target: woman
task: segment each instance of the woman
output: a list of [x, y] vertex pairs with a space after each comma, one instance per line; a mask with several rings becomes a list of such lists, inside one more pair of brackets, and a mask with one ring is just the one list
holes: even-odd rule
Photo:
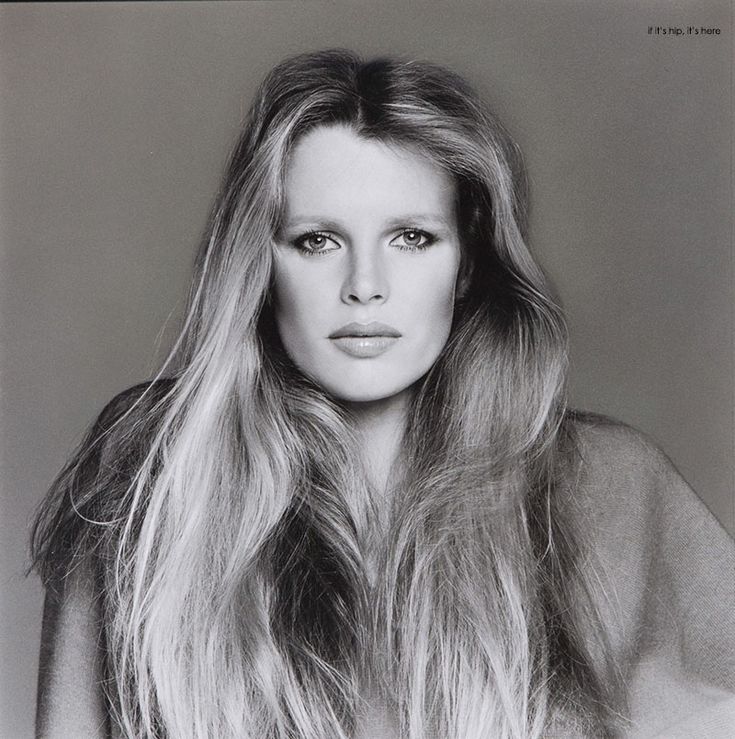
[[[716, 720], [735, 684], [732, 665], [718, 643], [733, 624], [727, 602], [712, 584], [733, 557], [730, 541], [660, 453], [628, 428], [565, 410], [566, 339], [563, 319], [524, 241], [525, 195], [517, 150], [463, 80], [434, 65], [361, 59], [344, 51], [297, 56], [274, 68], [261, 87], [231, 161], [198, 262], [186, 321], [174, 354], [154, 382], [124, 392], [110, 403], [52, 489], [34, 529], [34, 559], [48, 586], [40, 683], [39, 734], [191, 737], [503, 737], [651, 735], [694, 713]], [[717, 568], [707, 564], [706, 552], [717, 552]]]

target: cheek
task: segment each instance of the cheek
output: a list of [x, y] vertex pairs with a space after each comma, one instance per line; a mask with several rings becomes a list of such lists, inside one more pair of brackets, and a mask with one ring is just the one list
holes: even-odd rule
[[430, 330], [435, 330], [439, 328], [439, 324], [451, 323], [453, 317], [456, 293], [457, 271], [457, 266], [451, 262], [442, 269], [427, 270], [424, 275], [410, 274], [407, 279], [407, 295], [406, 302], [407, 306], [413, 306], [413, 315], [419, 320]]
[[299, 276], [295, 270], [281, 267], [276, 270], [273, 288], [273, 303], [275, 319], [279, 327], [295, 324], [305, 320], [305, 317], [313, 312], [315, 300], [314, 298], [315, 292], [303, 275]]
[[304, 314], [303, 302], [304, 298], [303, 292], [299, 290], [298, 282], [293, 277], [288, 270], [277, 269], [273, 285], [272, 299], [273, 305], [273, 313], [277, 330], [285, 349], [289, 355], [293, 354], [295, 342], [300, 344], [304, 334], [299, 320]]
[[273, 301], [275, 310], [279, 313], [289, 313], [298, 305], [300, 298], [298, 281], [294, 279], [295, 273], [277, 262], [274, 276], [273, 285]]
[[298, 265], [282, 264], [275, 271], [272, 293], [273, 313], [276, 329], [286, 352], [294, 363], [307, 373], [318, 360], [318, 354], [321, 341], [327, 330], [327, 321], [324, 284], [314, 275], [310, 275], [309, 270], [299, 269]]

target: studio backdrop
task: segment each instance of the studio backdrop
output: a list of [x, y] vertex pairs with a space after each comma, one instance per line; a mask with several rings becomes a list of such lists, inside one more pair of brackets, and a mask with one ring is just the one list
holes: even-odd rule
[[733, 342], [731, 136], [732, 9], [728, 0], [650, 2], [646, 0], [481, 2], [296, 2], [7, 4], [0, 6], [0, 428], [2, 515], [0, 737], [26, 737], [32, 733], [42, 594], [37, 578], [24, 578], [31, 513], [89, 422], [113, 394], [152, 375], [176, 333], [193, 259], [224, 164], [256, 85], [275, 63], [292, 53], [334, 46], [440, 62], [468, 78], [493, 107], [523, 149], [531, 187], [531, 243], [566, 307], [571, 335], [571, 396], [573, 405], [615, 416], [649, 434], [666, 452], [724, 525], [733, 530]]

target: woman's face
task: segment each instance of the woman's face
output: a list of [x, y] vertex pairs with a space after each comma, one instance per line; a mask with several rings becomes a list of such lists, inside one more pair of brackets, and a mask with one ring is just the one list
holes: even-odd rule
[[455, 213], [455, 187], [451, 177], [417, 151], [362, 138], [345, 126], [324, 126], [312, 130], [296, 144], [286, 172], [285, 215], [275, 243], [274, 315], [281, 340], [289, 356], [301, 371], [337, 399], [353, 403], [387, 400], [403, 393], [429, 370], [447, 341], [452, 321], [461, 251]]

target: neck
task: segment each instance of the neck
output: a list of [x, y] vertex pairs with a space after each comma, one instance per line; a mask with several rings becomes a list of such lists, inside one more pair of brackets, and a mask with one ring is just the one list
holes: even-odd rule
[[406, 392], [390, 398], [362, 403], [350, 403], [348, 407], [353, 416], [362, 454], [363, 462], [370, 483], [377, 496], [385, 496], [390, 486], [389, 477], [392, 469], [397, 460], [405, 425], [408, 397]]

